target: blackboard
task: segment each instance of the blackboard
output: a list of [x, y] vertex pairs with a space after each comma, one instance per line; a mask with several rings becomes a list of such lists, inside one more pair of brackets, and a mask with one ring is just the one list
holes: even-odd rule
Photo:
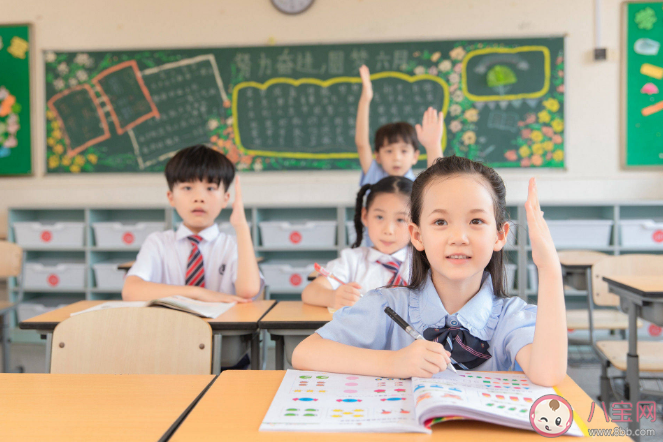
[[[442, 143], [446, 155], [455, 153], [500, 167], [564, 167], [563, 98], [563, 38], [443, 41], [321, 45], [215, 48], [103, 52], [46, 52], [47, 139], [58, 148], [47, 149], [50, 173], [162, 171], [166, 161], [182, 148], [195, 143], [208, 143], [226, 154], [242, 171], [360, 169], [354, 139], [356, 109], [361, 89], [358, 67], [366, 63], [371, 71], [375, 94], [370, 111], [371, 140], [378, 126], [393, 121], [420, 122], [425, 109], [432, 106], [445, 113], [446, 130]], [[61, 116], [58, 103], [66, 108]], [[63, 129], [53, 135], [52, 127]], [[423, 154], [419, 166], [426, 166]]]
[[32, 168], [31, 143], [30, 104], [30, 30], [28, 25], [17, 25], [13, 26], [0, 26], [0, 175], [17, 175], [30, 174]]
[[663, 165], [663, 50], [659, 47], [663, 41], [663, 2], [638, 2], [636, 3], [626, 3], [624, 16], [626, 33], [624, 90], [625, 96], [623, 103], [625, 128], [624, 133], [625, 142], [624, 157], [625, 166], [630, 167], [657, 166]]

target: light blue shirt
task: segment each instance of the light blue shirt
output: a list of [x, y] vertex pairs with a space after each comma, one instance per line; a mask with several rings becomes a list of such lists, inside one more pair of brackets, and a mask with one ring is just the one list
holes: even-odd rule
[[450, 315], [444, 307], [433, 284], [430, 273], [422, 290], [412, 290], [405, 287], [376, 289], [366, 294], [352, 307], [343, 307], [334, 314], [333, 320], [316, 331], [323, 338], [361, 348], [381, 350], [398, 350], [411, 344], [414, 339], [409, 335], [384, 313], [385, 307], [389, 306], [422, 335], [427, 328], [439, 328], [446, 326], [460, 325], [468, 329], [472, 335], [489, 343], [489, 352], [493, 357], [474, 369], [482, 371], [503, 371], [522, 370], [515, 360], [516, 355], [521, 348], [533, 342], [537, 307], [528, 304], [518, 297], [502, 298], [494, 296], [490, 274], [484, 273], [484, 280], [478, 293], [467, 302], [457, 313]]
[[[389, 175], [374, 158], [368, 170], [365, 174], [362, 169], [360, 181], [360, 187], [366, 184], [374, 184], [381, 180]], [[413, 172], [411, 168], [405, 173], [404, 177], [414, 181], [415, 177]]]

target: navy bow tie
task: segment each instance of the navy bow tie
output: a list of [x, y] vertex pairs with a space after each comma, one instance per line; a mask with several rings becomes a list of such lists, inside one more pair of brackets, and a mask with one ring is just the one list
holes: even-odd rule
[[459, 369], [468, 370], [472, 369], [480, 365], [492, 357], [488, 350], [490, 346], [487, 342], [477, 338], [470, 334], [468, 330], [462, 327], [445, 327], [441, 328], [429, 328], [425, 330], [423, 334], [424, 338], [430, 341], [441, 343], [447, 351], [451, 352], [451, 361], [455, 368]]

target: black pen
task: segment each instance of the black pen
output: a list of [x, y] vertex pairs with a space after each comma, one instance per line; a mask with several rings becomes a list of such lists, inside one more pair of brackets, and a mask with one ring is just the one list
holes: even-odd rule
[[[407, 333], [416, 340], [426, 340], [423, 336], [410, 325], [394, 311], [394, 310], [387, 306], [383, 311]], [[451, 368], [456, 374], [457, 372], [453, 366], [453, 364], [448, 364], [448, 368]]]

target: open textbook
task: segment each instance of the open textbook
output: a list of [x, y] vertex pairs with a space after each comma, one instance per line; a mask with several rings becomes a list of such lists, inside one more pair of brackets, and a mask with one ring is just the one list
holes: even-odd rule
[[147, 307], [156, 306], [165, 307], [193, 314], [205, 318], [215, 318], [224, 313], [237, 303], [214, 303], [198, 301], [184, 296], [171, 296], [173, 297], [162, 298], [150, 301], [112, 301], [106, 302], [85, 310], [70, 314], [72, 316], [87, 312], [112, 308], [141, 307]]
[[[554, 389], [535, 385], [525, 375], [494, 372], [464, 371], [456, 374], [448, 370], [429, 379], [420, 378], [398, 379], [329, 373], [288, 370], [260, 427], [260, 431], [360, 432], [408, 432], [431, 433], [430, 427], [435, 423], [453, 419], [473, 419], [521, 429], [532, 430], [529, 416], [532, 405], [542, 396], [556, 393]], [[573, 421], [566, 435], [583, 436], [582, 430]]]

